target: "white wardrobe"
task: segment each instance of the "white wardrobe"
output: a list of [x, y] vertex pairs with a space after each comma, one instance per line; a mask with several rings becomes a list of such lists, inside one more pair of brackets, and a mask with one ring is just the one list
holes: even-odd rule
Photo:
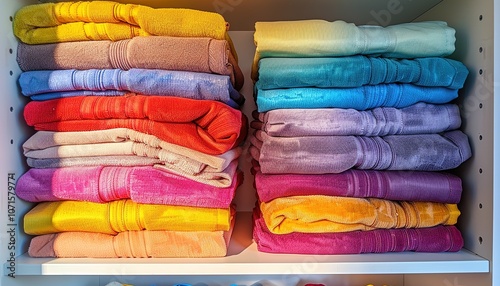
[[500, 285], [500, 233], [498, 225], [500, 218], [500, 103], [493, 96], [500, 87], [500, 53], [496, 54], [495, 45], [500, 46], [496, 30], [500, 28], [500, 18], [493, 17], [500, 8], [500, 0], [312, 0], [211, 0], [207, 1], [147, 0], [118, 0], [118, 2], [139, 4], [155, 7], [181, 7], [220, 12], [230, 24], [230, 33], [238, 54], [240, 66], [245, 74], [245, 85], [241, 92], [247, 99], [242, 111], [249, 115], [254, 108], [250, 70], [255, 50], [253, 39], [254, 22], [261, 21], [308, 19], [342, 20], [360, 25], [367, 24], [386, 25], [425, 20], [443, 20], [456, 30], [456, 51], [451, 57], [464, 63], [469, 69], [469, 76], [459, 98], [463, 121], [462, 130], [468, 135], [474, 156], [458, 169], [464, 188], [460, 206], [461, 213], [458, 226], [465, 240], [465, 248], [457, 253], [396, 253], [322, 256], [266, 254], [258, 252], [251, 236], [251, 211], [255, 203], [255, 191], [252, 186], [253, 178], [249, 171], [250, 155], [244, 153], [240, 160], [241, 169], [245, 171], [245, 180], [236, 197], [238, 208], [237, 223], [227, 257], [212, 259], [33, 259], [25, 254], [30, 238], [23, 233], [22, 217], [33, 206], [12, 196], [14, 183], [27, 169], [20, 145], [34, 132], [23, 123], [22, 110], [27, 101], [20, 93], [16, 80], [20, 73], [16, 60], [17, 41], [12, 32], [12, 17], [20, 7], [47, 1], [25, 0], [2, 0], [0, 4], [0, 102], [0, 254], [2, 269], [1, 286], [31, 285], [44, 286], [102, 286], [114, 281], [141, 286], [155, 285], [160, 286], [184, 283], [203, 285], [304, 285], [308, 283], [320, 283], [333, 286], [338, 285], [410, 286], [423, 285], [453, 286]]

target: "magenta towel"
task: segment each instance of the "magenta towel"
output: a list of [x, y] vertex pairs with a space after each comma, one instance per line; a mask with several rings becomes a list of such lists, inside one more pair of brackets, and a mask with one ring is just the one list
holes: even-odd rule
[[137, 203], [173, 205], [218, 208], [226, 208], [230, 206], [235, 194], [236, 189], [242, 181], [242, 172], [235, 171], [233, 176], [237, 178], [233, 180], [231, 186], [224, 188], [219, 188], [198, 182], [150, 167], [104, 167], [74, 167], [47, 169], [39, 169], [31, 168], [19, 178], [16, 187], [16, 195], [26, 201], [35, 202], [69, 200], [86, 201], [101, 203], [130, 198]]
[[333, 108], [311, 109], [275, 109], [262, 114], [255, 111], [253, 115], [255, 119], [251, 124], [253, 128], [264, 130], [269, 136], [284, 137], [312, 136], [350, 135], [369, 136], [378, 136], [408, 134], [435, 133], [457, 129], [461, 126], [460, 110], [456, 104], [447, 104], [435, 105], [421, 102], [404, 108], [381, 107], [363, 111], [352, 109]]
[[308, 174], [339, 173], [352, 168], [360, 169], [391, 170], [440, 171], [456, 168], [471, 157], [471, 149], [466, 135], [458, 130], [450, 131], [439, 134], [393, 135], [378, 137], [356, 136], [318, 136], [296, 137], [276, 137], [268, 136], [265, 132], [257, 130], [250, 139], [252, 144], [250, 151], [253, 158], [259, 162], [261, 173], [297, 173]]
[[260, 215], [260, 211], [254, 209], [254, 218], [253, 237], [257, 245], [258, 251], [273, 253], [308, 254], [317, 254], [321, 255], [344, 254], [378, 253], [412, 251], [419, 252], [458, 252], [463, 246], [463, 239], [459, 230], [454, 226], [445, 226], [441, 225], [427, 228], [376, 229], [375, 230], [332, 233], [306, 233], [272, 234], [267, 228], [263, 219]]
[[460, 177], [449, 173], [439, 172], [405, 171], [386, 171], [350, 169], [338, 174], [264, 174], [258, 171], [255, 174], [255, 185], [260, 202], [267, 202], [280, 197], [315, 195], [338, 196], [365, 198], [371, 197], [390, 200], [409, 201], [426, 201], [455, 204], [460, 202], [462, 191], [462, 183]]

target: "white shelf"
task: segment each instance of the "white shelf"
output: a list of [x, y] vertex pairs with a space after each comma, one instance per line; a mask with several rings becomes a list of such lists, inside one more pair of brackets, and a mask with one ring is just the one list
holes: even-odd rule
[[411, 274], [452, 273], [489, 273], [489, 261], [466, 250], [453, 253], [412, 253], [414, 252], [352, 255], [305, 255], [271, 254], [258, 252], [256, 246], [251, 237], [250, 223], [251, 213], [238, 213], [237, 224], [230, 244], [228, 257], [219, 258], [197, 259], [76, 259], [49, 259], [31, 258], [25, 255], [16, 258], [17, 275], [188, 275], [253, 275], [320, 274]]

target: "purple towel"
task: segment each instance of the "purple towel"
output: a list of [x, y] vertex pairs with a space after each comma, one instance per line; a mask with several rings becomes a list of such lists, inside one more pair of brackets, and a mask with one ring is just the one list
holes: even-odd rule
[[268, 230], [264, 221], [260, 215], [260, 211], [257, 208], [254, 212], [254, 218], [253, 237], [257, 245], [258, 251], [273, 253], [306, 254], [322, 255], [345, 254], [378, 253], [412, 251], [419, 252], [458, 252], [463, 246], [463, 239], [459, 230], [454, 226], [445, 226], [441, 225], [427, 228], [376, 229], [375, 230], [332, 233], [307, 233], [273, 234]]
[[448, 173], [440, 172], [360, 170], [351, 169], [338, 174], [264, 174], [258, 171], [255, 174], [255, 185], [260, 201], [267, 202], [280, 197], [315, 195], [340, 196], [364, 198], [368, 197], [404, 201], [425, 201], [456, 204], [460, 202], [462, 191], [462, 183], [460, 177]]
[[313, 136], [349, 135], [368, 136], [380, 136], [406, 134], [437, 133], [457, 129], [461, 126], [460, 112], [458, 106], [454, 104], [433, 105], [421, 102], [401, 109], [389, 107], [376, 108], [365, 111], [359, 111], [352, 109], [331, 108], [315, 109], [277, 109], [262, 113], [254, 112], [253, 116], [256, 120], [252, 122], [252, 128], [264, 130], [269, 136], [284, 137]]
[[379, 137], [355, 136], [320, 136], [298, 137], [274, 137], [267, 135], [264, 131], [257, 130], [254, 135], [250, 138], [252, 145], [249, 150], [252, 156], [259, 164], [261, 173], [295, 173], [308, 174], [339, 173], [352, 168], [361, 169], [389, 170], [441, 171], [455, 168], [471, 157], [471, 149], [466, 135], [458, 130], [451, 131], [440, 134], [394, 135]]
[[188, 206], [216, 208], [225, 208], [229, 207], [235, 194], [236, 189], [242, 181], [242, 173], [238, 171], [233, 172], [234, 179], [228, 188], [219, 188], [184, 178], [180, 176], [159, 170], [152, 167], [100, 167], [76, 167], [45, 169], [39, 169], [31, 168], [19, 178], [16, 187], [16, 193], [21, 199], [32, 202], [54, 201], [69, 200], [94, 202], [101, 203], [130, 198], [137, 203]]

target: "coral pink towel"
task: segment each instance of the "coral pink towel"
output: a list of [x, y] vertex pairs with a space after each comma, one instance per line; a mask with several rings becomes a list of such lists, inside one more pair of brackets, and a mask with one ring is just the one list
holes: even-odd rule
[[367, 231], [360, 231], [333, 233], [301, 233], [297, 232], [288, 234], [273, 234], [267, 228], [265, 223], [258, 210], [254, 210], [254, 218], [253, 237], [257, 245], [258, 251], [273, 253], [308, 254], [315, 254], [322, 255], [372, 253], [399, 252], [407, 251], [424, 252], [458, 252], [463, 246], [463, 239], [459, 230], [454, 226], [445, 226], [441, 225], [427, 228], [378, 229]]
[[34, 126], [36, 130], [57, 131], [84, 131], [108, 129], [122, 127], [153, 135], [162, 140], [209, 154], [221, 154], [239, 145], [246, 136], [247, 128], [247, 120], [244, 114], [220, 102], [172, 97], [133, 95], [122, 97], [75, 97], [50, 100], [39, 102], [31, 101], [25, 106], [24, 117], [28, 125]]
[[229, 242], [232, 233], [234, 222], [234, 217], [229, 231], [146, 231], [131, 231], [121, 232], [115, 235], [85, 232], [66, 232], [36, 236], [32, 238], [29, 246], [28, 253], [31, 257], [48, 257], [71, 258], [85, 257], [96, 258], [154, 258], [187, 257], [193, 258], [202, 257], [219, 257], [226, 256]]
[[234, 179], [228, 188], [219, 188], [187, 179], [177, 175], [162, 171], [152, 167], [69, 167], [67, 168], [41, 169], [32, 168], [20, 177], [16, 185], [16, 195], [26, 201], [35, 202], [69, 200], [96, 202], [100, 203], [129, 198], [137, 203], [174, 205], [215, 208], [228, 208], [233, 200], [236, 189], [242, 181], [242, 172], [233, 172]]
[[390, 200], [415, 201], [429, 201], [445, 203], [459, 203], [461, 198], [462, 190], [461, 178], [450, 173], [438, 172], [406, 171], [384, 171], [351, 169], [338, 174], [264, 174], [258, 171], [255, 174], [255, 184], [260, 202], [267, 202], [280, 197], [314, 195], [340, 196], [364, 198], [372, 197]]

